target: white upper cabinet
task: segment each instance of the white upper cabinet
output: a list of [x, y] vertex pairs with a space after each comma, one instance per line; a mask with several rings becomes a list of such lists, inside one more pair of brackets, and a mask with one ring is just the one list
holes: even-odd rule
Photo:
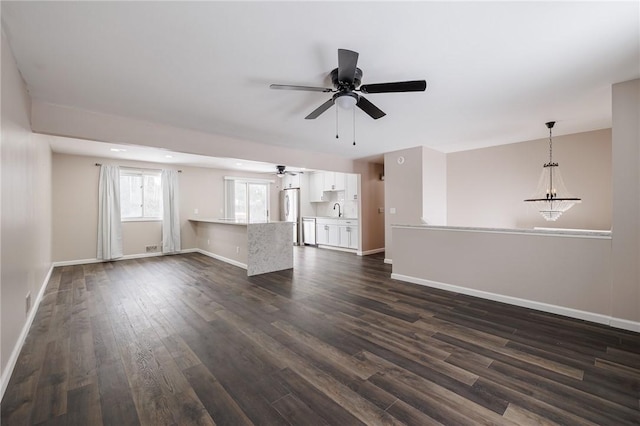
[[354, 201], [358, 199], [358, 174], [346, 174], [346, 182], [345, 197], [345, 201]]
[[324, 173], [320, 172], [315, 172], [310, 174], [309, 179], [309, 202], [322, 202], [324, 197], [323, 195], [324, 185]]
[[300, 188], [300, 175], [298, 174], [294, 175], [287, 173], [282, 179], [282, 185], [283, 189], [286, 188]]
[[345, 174], [340, 172], [323, 172], [324, 177], [324, 181], [323, 186], [324, 191], [341, 191], [345, 190]]

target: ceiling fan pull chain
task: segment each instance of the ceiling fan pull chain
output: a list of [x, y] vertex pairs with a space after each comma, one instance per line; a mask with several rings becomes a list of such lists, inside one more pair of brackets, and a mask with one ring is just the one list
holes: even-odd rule
[[353, 108], [353, 142], [353, 146], [357, 145], [356, 144], [356, 138], [355, 113], [355, 108]]
[[336, 134], [335, 138], [338, 139], [339, 139], [338, 130], [338, 108], [336, 108]]

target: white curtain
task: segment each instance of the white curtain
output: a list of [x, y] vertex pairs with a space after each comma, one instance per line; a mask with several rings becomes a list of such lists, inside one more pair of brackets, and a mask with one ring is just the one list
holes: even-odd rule
[[181, 251], [180, 232], [178, 186], [178, 172], [174, 170], [162, 170], [161, 178], [163, 194], [163, 218], [162, 225], [163, 247], [162, 249], [163, 253], [172, 253]]
[[99, 190], [99, 207], [98, 230], [97, 259], [110, 260], [115, 259], [123, 256], [122, 243], [122, 236], [120, 202], [119, 179], [119, 167], [111, 165], [102, 165], [100, 169]]

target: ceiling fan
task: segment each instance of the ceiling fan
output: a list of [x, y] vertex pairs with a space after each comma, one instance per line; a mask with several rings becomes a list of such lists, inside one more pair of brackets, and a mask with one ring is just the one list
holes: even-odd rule
[[286, 166], [282, 165], [277, 165], [276, 168], [276, 176], [280, 177], [281, 178], [288, 174], [292, 176], [295, 176], [299, 173], [288, 171], [286, 171]]
[[426, 80], [420, 80], [360, 85], [363, 74], [361, 69], [357, 67], [359, 53], [345, 49], [338, 49], [338, 68], [332, 70], [330, 74], [334, 88], [273, 84], [269, 85], [271, 89], [308, 91], [334, 93], [332, 97], [308, 115], [304, 119], [315, 119], [336, 103], [340, 106], [346, 108], [353, 108], [354, 104], [374, 119], [378, 119], [386, 115], [385, 113], [357, 92], [369, 94], [401, 92], [411, 92], [424, 91], [426, 87]]

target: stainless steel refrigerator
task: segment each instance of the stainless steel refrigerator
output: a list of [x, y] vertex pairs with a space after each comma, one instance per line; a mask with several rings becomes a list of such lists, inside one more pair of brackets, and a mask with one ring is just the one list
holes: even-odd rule
[[280, 220], [283, 221], [292, 222], [294, 227], [293, 238], [293, 245], [299, 245], [301, 241], [301, 227], [300, 204], [300, 193], [298, 188], [291, 188], [280, 191]]

